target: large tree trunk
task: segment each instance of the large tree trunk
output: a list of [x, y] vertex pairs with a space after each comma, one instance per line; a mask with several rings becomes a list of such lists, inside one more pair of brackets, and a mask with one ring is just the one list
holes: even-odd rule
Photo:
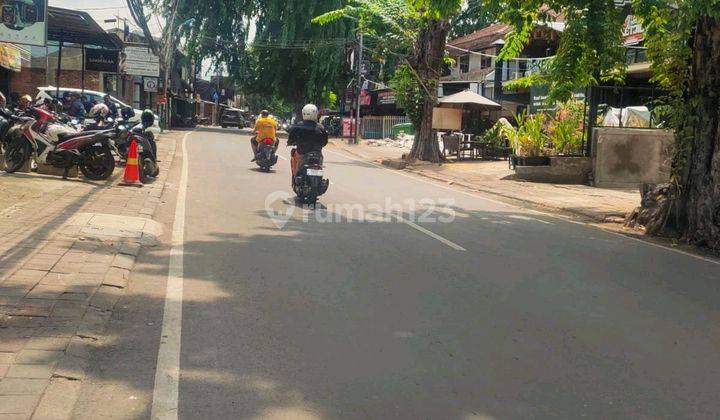
[[688, 96], [688, 106], [685, 124], [679, 131], [679, 143], [684, 134], [692, 134], [692, 144], [686, 156], [687, 162], [678, 214], [686, 222], [685, 231], [686, 238], [689, 242], [720, 250], [720, 21], [706, 16], [698, 20], [694, 38], [693, 57]]
[[438, 83], [442, 70], [446, 39], [449, 26], [447, 21], [442, 19], [431, 19], [420, 32], [417, 39], [411, 60], [411, 65], [427, 90], [427, 95], [424, 101], [422, 119], [416, 130], [415, 140], [409, 158], [435, 162], [439, 162], [440, 158], [439, 146], [432, 129], [432, 120], [433, 110], [437, 102], [437, 91]]

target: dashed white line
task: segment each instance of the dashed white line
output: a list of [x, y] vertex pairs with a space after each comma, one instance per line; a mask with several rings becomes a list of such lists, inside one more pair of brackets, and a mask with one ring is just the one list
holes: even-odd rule
[[467, 251], [465, 248], [419, 225], [413, 222], [408, 220], [397, 214], [392, 214], [398, 221], [411, 227], [416, 230], [425, 234], [454, 249], [458, 251]]
[[188, 158], [186, 142], [187, 138], [192, 132], [187, 132], [181, 141], [182, 157], [181, 175], [176, 203], [175, 214], [172, 233], [169, 265], [161, 335], [156, 368], [151, 416], [152, 420], [178, 420], [179, 381], [182, 321], [182, 312], [184, 265], [184, 238], [186, 201], [188, 177]]
[[[329, 152], [353, 161], [362, 162], [399, 175], [440, 188], [458, 193], [478, 199], [502, 205], [511, 208], [521, 209], [530, 213], [545, 216], [557, 220], [561, 220], [570, 223], [580, 225], [586, 227], [590, 227], [585, 223], [566, 218], [553, 214], [536, 210], [529, 210], [516, 205], [488, 198], [483, 196], [459, 189], [450, 187], [412, 175], [408, 174], [382, 166], [372, 162], [345, 155], [347, 154], [327, 150]], [[628, 235], [610, 230], [597, 227], [595, 228], [608, 234], [629, 240], [641, 243], [645, 245], [684, 255], [691, 258], [716, 265], [720, 265], [720, 260], [695, 254], [689, 252]]]

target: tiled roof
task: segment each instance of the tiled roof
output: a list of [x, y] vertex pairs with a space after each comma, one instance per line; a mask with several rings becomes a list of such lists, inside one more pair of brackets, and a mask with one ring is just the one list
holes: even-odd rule
[[511, 31], [511, 25], [500, 23], [496, 23], [489, 26], [459, 38], [448, 41], [448, 45], [470, 50], [478, 50], [492, 46], [494, 42], [500, 39], [504, 39], [505, 35]]

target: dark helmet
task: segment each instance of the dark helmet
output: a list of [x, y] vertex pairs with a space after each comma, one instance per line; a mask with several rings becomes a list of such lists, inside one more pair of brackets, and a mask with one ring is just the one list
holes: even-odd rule
[[121, 111], [121, 115], [123, 119], [124, 120], [128, 120], [134, 117], [135, 115], [133, 108], [129, 107], [124, 107]]
[[144, 127], [150, 127], [154, 125], [155, 120], [155, 116], [153, 113], [150, 109], [146, 109], [142, 112], [141, 117], [141, 122]]
[[263, 118], [267, 118], [269, 115], [269, 111], [267, 110], [262, 110], [260, 113]]

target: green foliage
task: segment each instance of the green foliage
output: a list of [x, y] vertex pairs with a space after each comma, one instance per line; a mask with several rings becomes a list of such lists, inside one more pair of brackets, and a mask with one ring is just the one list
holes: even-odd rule
[[461, 10], [453, 20], [449, 35], [450, 40], [456, 38], [466, 35], [490, 25], [495, 19], [495, 10], [485, 6], [482, 0], [467, 0]]
[[423, 106], [426, 95], [426, 93], [409, 65], [405, 64], [398, 67], [390, 83], [391, 88], [395, 91], [397, 103], [406, 113], [415, 127], [419, 127], [423, 113]]
[[493, 146], [498, 147], [505, 147], [507, 137], [506, 132], [506, 125], [503, 121], [499, 121], [483, 133], [482, 137], [482, 141]]
[[245, 102], [248, 109], [254, 114], [258, 114], [263, 110], [267, 110], [274, 115], [283, 117], [287, 117], [291, 116], [293, 110], [293, 106], [277, 96], [257, 94], [249, 94], [245, 96]]
[[584, 103], [580, 101], [570, 101], [559, 105], [554, 116], [547, 127], [547, 134], [553, 149], [555, 153], [565, 155], [573, 155], [582, 153], [583, 141], [584, 117]]
[[552, 10], [563, 14], [565, 21], [565, 28], [559, 43], [557, 54], [553, 60], [549, 60], [541, 70], [532, 79], [516, 82], [518, 88], [523, 84], [544, 84], [549, 86], [549, 101], [568, 101], [575, 90], [601, 81], [620, 80], [624, 77], [624, 51], [621, 45], [621, 28], [623, 16], [621, 10], [614, 7], [614, 0], [582, 0], [566, 1], [518, 0], [502, 1], [486, 0], [486, 4], [497, 7], [503, 5], [499, 19], [513, 26], [514, 30], [507, 36], [500, 56], [505, 59], [515, 58], [521, 54], [528, 42], [538, 22], [552, 21], [552, 15], [547, 11]]
[[521, 113], [515, 115], [516, 127], [499, 122], [485, 134], [490, 138], [496, 138], [498, 130], [504, 136], [508, 138], [516, 154], [527, 157], [554, 155], [572, 155], [582, 153], [584, 105], [581, 101], [569, 101], [559, 105], [553, 117], [547, 114], [538, 114], [528, 115]]
[[537, 114], [529, 116], [522, 112], [515, 115], [515, 120], [517, 124], [517, 128], [509, 125], [504, 126], [502, 130], [504, 135], [508, 137], [510, 143], [516, 154], [529, 157], [544, 156], [549, 155], [548, 138], [544, 130], [546, 119], [545, 114]]

